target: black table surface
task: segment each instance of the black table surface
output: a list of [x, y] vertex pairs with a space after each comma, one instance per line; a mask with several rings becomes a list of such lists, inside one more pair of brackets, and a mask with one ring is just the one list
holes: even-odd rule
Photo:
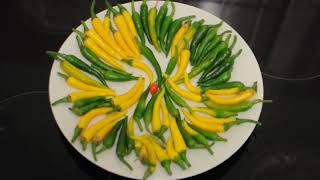
[[[201, 8], [219, 17], [225, 21], [241, 34], [253, 51], [261, 68], [264, 82], [265, 99], [273, 99], [274, 103], [264, 105], [260, 119], [263, 125], [257, 128], [243, 147], [230, 158], [216, 168], [195, 177], [196, 178], [225, 179], [320, 179], [319, 169], [320, 165], [320, 158], [319, 131], [320, 123], [318, 114], [320, 97], [320, 53], [319, 49], [320, 15], [320, 0], [197, 0], [180, 0], [178, 1]], [[2, 2], [1, 11], [5, 15], [2, 22], [1, 48], [0, 81], [0, 159], [1, 179], [75, 179], [79, 180], [92, 179], [123, 179], [121, 177], [103, 170], [88, 161], [75, 151], [64, 138], [56, 125], [50, 108], [48, 96], [48, 79], [52, 62], [44, 52], [49, 49], [57, 50], [71, 32], [71, 28], [77, 26], [80, 20], [89, 18], [88, 8], [91, 2], [87, 0], [82, 1], [72, 0], [36, 0], [30, 1], [16, 0]], [[98, 0], [97, 5], [98, 11], [105, 9], [102, 1]], [[117, 1], [122, 3], [127, 1]]]

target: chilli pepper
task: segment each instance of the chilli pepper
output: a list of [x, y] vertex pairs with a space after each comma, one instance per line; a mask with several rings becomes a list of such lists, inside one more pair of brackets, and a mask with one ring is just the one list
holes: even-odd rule
[[[221, 42], [223, 37], [223, 35], [228, 34], [226, 33], [231, 33], [231, 31], [227, 30], [220, 34], [215, 36], [212, 41], [213, 42], [208, 43], [208, 44], [204, 49], [202, 53], [202, 55], [201, 53], [198, 59], [200, 63], [201, 62], [202, 62], [205, 56], [208, 55], [209, 52], [213, 51], [217, 44]], [[223, 52], [230, 50], [227, 48], [223, 50], [217, 55], [221, 54], [225, 53]], [[226, 40], [226, 42], [229, 38], [230, 40], [231, 35], [229, 35]], [[236, 42], [235, 40], [234, 43]]]
[[116, 152], [118, 159], [122, 162], [131, 170], [132, 170], [132, 166], [123, 158], [127, 155], [127, 122], [128, 117], [126, 116], [122, 121], [122, 125], [119, 136], [116, 148]]
[[67, 61], [63, 61], [61, 62], [60, 63], [60, 68], [69, 75], [74, 77], [79, 80], [87, 84], [93, 85], [94, 86], [103, 88], [106, 87], [99, 82], [94, 79], [93, 79], [84, 73], [79, 69]]
[[162, 74], [161, 68], [159, 64], [152, 51], [148, 47], [143, 45], [136, 39], [136, 43], [137, 42], [142, 54], [146, 57], [146, 59], [150, 62], [154, 69], [157, 75], [157, 78], [158, 84], [161, 82]]
[[96, 101], [87, 105], [80, 107], [73, 107], [68, 109], [73, 112], [75, 114], [79, 116], [81, 116], [85, 114], [91, 110], [96, 108], [107, 107], [113, 107], [113, 104], [111, 99], [108, 99], [110, 100], [106, 102], [102, 101]]
[[98, 154], [110, 148], [114, 145], [117, 135], [118, 132], [121, 127], [122, 123], [122, 121], [118, 121], [113, 127], [109, 133], [105, 137], [102, 142], [102, 146], [98, 151], [97, 149], [96, 154]]
[[158, 86], [156, 83], [151, 83], [149, 87], [149, 88], [151, 95], [153, 95], [157, 92], [159, 87]]
[[132, 76], [134, 75], [127, 73], [129, 74], [125, 74], [121, 73], [111, 70], [107, 70], [103, 69], [98, 66], [94, 64], [91, 65], [91, 66], [102, 74], [106, 80], [107, 80], [115, 82], [121, 82], [134, 80], [138, 80], [139, 77], [135, 76]]
[[73, 106], [71, 107], [75, 108], [79, 108], [87, 105], [97, 101], [110, 102], [112, 102], [110, 98], [108, 98], [101, 96], [95, 96], [93, 97], [92, 97], [81, 99], [74, 101]]
[[[131, 33], [128, 26], [127, 27], [126, 21], [123, 15], [116, 11], [108, 1], [109, 0], [105, 0], [106, 5], [107, 5], [109, 10], [114, 14], [114, 16], [113, 18], [115, 23], [118, 28], [119, 31], [124, 39], [126, 43], [134, 53], [136, 56], [140, 56], [140, 53], [138, 48], [134, 42], [134, 38], [131, 35]], [[136, 36], [135, 38], [137, 38]], [[131, 16], [130, 17], [131, 19]]]
[[73, 55], [69, 55], [56, 52], [52, 51], [47, 51], [46, 53], [50, 56], [55, 58], [58, 59], [63, 60], [60, 58], [62, 58], [70, 63], [74, 66], [86, 72], [95, 76], [103, 85], [107, 86], [107, 84], [104, 79], [102, 74], [92, 68], [80, 59]]
[[214, 95], [228, 95], [235, 94], [240, 92], [240, 89], [236, 87], [236, 88], [223, 89], [215, 90], [208, 90], [204, 93], [206, 93]]
[[147, 75], [149, 79], [149, 83], [152, 83], [154, 80], [154, 76], [152, 71], [147, 65], [142, 62], [133, 60], [123, 60], [123, 62], [124, 62], [131, 66], [139, 69], [145, 72]]
[[236, 120], [236, 118], [232, 117], [224, 118], [208, 117], [200, 115], [194, 112], [192, 112], [192, 115], [199, 120], [203, 122], [207, 122], [211, 123], [222, 124], [232, 122]]
[[203, 39], [199, 44], [197, 48], [197, 49], [194, 59], [195, 57], [195, 63], [197, 63], [199, 57], [202, 53], [207, 45], [216, 35], [218, 30], [222, 24], [222, 20], [218, 25], [213, 27], [209, 29], [206, 35]]
[[[193, 149], [198, 148], [204, 148], [208, 149], [209, 152], [213, 154], [210, 148], [211, 145], [212, 147], [212, 144], [210, 145], [199, 144], [194, 138], [183, 126], [183, 122], [181, 118], [180, 119], [180, 115], [178, 115], [178, 117], [176, 121], [177, 121], [177, 125], [180, 132], [184, 139], [184, 140], [189, 148]], [[195, 136], [196, 133], [193, 132]]]
[[117, 44], [119, 44], [119, 47], [128, 54], [129, 57], [132, 57], [136, 59], [140, 59], [140, 57], [133, 52], [126, 43], [124, 38], [123, 37], [120, 32], [115, 29], [112, 24], [110, 24], [110, 28], [113, 34], [113, 36]]
[[219, 141], [226, 141], [228, 140], [220, 136], [216, 133], [214, 132], [210, 132], [197, 127], [189, 123], [188, 124], [190, 127], [204, 136], [208, 139], [214, 141], [214, 142]]
[[197, 102], [200, 102], [205, 99], [201, 96], [201, 95], [190, 92], [187, 91], [181, 88], [170, 79], [168, 79], [168, 83], [173, 90], [178, 94], [183, 97], [189, 100]]
[[[135, 94], [128, 99], [124, 100], [125, 102], [120, 103], [119, 105], [122, 111], [123, 110], [130, 108], [133, 105], [138, 101], [140, 97], [143, 92], [145, 80], [144, 79], [144, 77], [141, 83], [137, 89], [134, 93]], [[116, 104], [116, 101], [115, 102]]]
[[169, 95], [167, 95], [167, 93], [164, 94], [165, 104], [169, 112], [173, 117], [177, 117], [179, 113], [178, 109], [176, 108], [171, 100]]
[[132, 98], [136, 93], [140, 87], [141, 87], [144, 82], [144, 78], [140, 77], [136, 83], [130, 90], [125, 93], [121, 95], [116, 96], [114, 99], [114, 103], [117, 105], [119, 105], [123, 103], [127, 103], [128, 99]]
[[187, 166], [190, 167], [191, 165], [188, 160], [186, 156], [186, 151], [187, 147], [183, 137], [179, 129], [176, 121], [175, 118], [171, 117], [170, 120], [170, 128], [173, 140], [174, 148], [175, 150]]
[[205, 136], [204, 136], [190, 127], [186, 122], [187, 121], [183, 121], [182, 124], [183, 127], [188, 134], [197, 141], [197, 143], [204, 145], [210, 154], [213, 155], [213, 152], [209, 146], [210, 146], [208, 141]]
[[132, 18], [136, 28], [138, 34], [143, 45], [145, 44], [145, 39], [143, 27], [139, 13], [135, 10], [134, 0], [131, 1], [132, 14]]
[[241, 91], [245, 89], [246, 87], [242, 82], [238, 81], [230, 81], [232, 82], [228, 82], [224, 83], [211, 86], [203, 87], [201, 85], [201, 89], [203, 93], [204, 92], [208, 90], [217, 90], [224, 89], [237, 88]]
[[131, 117], [128, 122], [127, 129], [127, 154], [131, 154], [129, 153], [133, 152], [131, 151], [135, 149], [135, 140], [131, 138], [131, 137], [135, 135], [134, 130], [134, 119]]
[[170, 48], [171, 47], [173, 38], [176, 33], [181, 26], [183, 21], [189, 20], [196, 17], [194, 16], [196, 15], [190, 15], [192, 16], [187, 16], [179, 18], [175, 20], [171, 23], [169, 28], [168, 30], [168, 34], [167, 34], [165, 50], [166, 56], [168, 55]]
[[209, 108], [203, 107], [191, 107], [191, 109], [192, 111], [205, 113], [214, 117], [221, 118], [236, 116], [239, 115], [235, 112], [233, 112], [222, 110], [214, 110]]
[[152, 115], [154, 104], [156, 100], [159, 93], [158, 91], [157, 93], [152, 96], [148, 103], [144, 112], [144, 119], [145, 127], [148, 132], [151, 132], [149, 128], [149, 126], [152, 121]]
[[[74, 29], [71, 30], [77, 33], [82, 40], [84, 45], [85, 46], [91, 50], [94, 54], [115, 68], [119, 69], [120, 70], [124, 71], [124, 67], [116, 61], [118, 60], [111, 56], [98, 46], [93, 39], [89, 38], [83, 33], [78, 30]], [[85, 30], [88, 27], [84, 26]]]
[[207, 33], [209, 29], [209, 26], [207, 25], [202, 25], [196, 33], [197, 34], [195, 34], [190, 46], [191, 56], [191, 57], [190, 61], [193, 66], [195, 63], [195, 56], [197, 48], [199, 44], [203, 39]]
[[95, 55], [90, 49], [83, 45], [83, 44], [79, 36], [76, 36], [76, 41], [77, 39], [78, 46], [82, 55], [89, 61], [93, 64], [105, 70], [109, 70], [114, 71], [121, 74], [128, 75], [130, 74], [126, 72], [113, 67], [101, 61], [98, 56]]
[[184, 49], [180, 54], [180, 59], [178, 69], [175, 75], [171, 78], [169, 78], [173, 81], [171, 82], [174, 82], [180, 79], [183, 75], [183, 74], [185, 71], [189, 62], [190, 56], [190, 51], [188, 49]]
[[134, 112], [133, 117], [133, 118], [137, 123], [140, 130], [141, 131], [143, 131], [142, 125], [140, 119], [143, 117], [146, 106], [146, 100], [148, 96], [149, 92], [149, 91], [148, 87], [143, 93], [140, 98]]
[[112, 122], [111, 122], [103, 127], [96, 133], [92, 139], [93, 140], [91, 144], [92, 152], [94, 160], [97, 161], [96, 154], [97, 150], [96, 149], [97, 145], [99, 145], [106, 136], [113, 128], [118, 122], [119, 121], [114, 121]]
[[236, 58], [241, 54], [242, 50], [240, 49], [237, 53], [233, 55], [228, 58], [225, 59], [224, 62], [220, 63], [222, 64], [220, 65], [216, 68], [215, 68], [208, 74], [206, 78], [204, 78], [202, 82], [210, 81], [211, 80], [217, 77], [224, 72], [229, 69], [233, 67], [234, 63]]
[[189, 20], [184, 22], [183, 22], [181, 26], [175, 34], [172, 41], [171, 48], [170, 46], [171, 52], [171, 56], [175, 56], [176, 50], [176, 48], [174, 47], [178, 46], [179, 43], [180, 45], [183, 40], [184, 42], [184, 36], [187, 32], [190, 26], [191, 21]]
[[178, 60], [179, 54], [177, 46], [174, 48], [176, 48], [176, 52], [178, 52], [172, 57], [171, 57], [165, 71], [165, 74], [168, 76], [170, 76], [176, 65]]
[[164, 133], [168, 130], [169, 124], [169, 113], [168, 109], [163, 101], [161, 101], [160, 108], [161, 106], [162, 114], [162, 123], [160, 131], [160, 137], [163, 136]]
[[226, 82], [231, 78], [232, 69], [234, 68], [231, 68], [221, 74], [216, 78], [208, 82], [202, 83], [198, 83], [199, 85], [207, 87], [208, 86], [210, 86]]
[[166, 0], [162, 6], [160, 8], [156, 18], [155, 25], [156, 33], [158, 38], [159, 38], [160, 32], [160, 30], [162, 26], [163, 21], [166, 16], [168, 9], [169, 0]]
[[148, 22], [148, 6], [146, 2], [147, 2], [147, 0], [143, 0], [143, 2], [140, 7], [140, 16], [143, 28], [144, 31], [150, 44], [152, 44], [152, 43], [149, 31]]
[[206, 92], [205, 94], [209, 99], [211, 101], [217, 104], [228, 105], [232, 105], [241, 103], [248, 100], [253, 97], [256, 93], [254, 89], [249, 88], [245, 90], [236, 95], [231, 97], [227, 97], [225, 98], [218, 95], [214, 95]]
[[80, 118], [74, 131], [71, 142], [75, 142], [75, 141], [77, 138], [81, 133], [83, 129], [87, 128], [87, 127], [92, 120], [96, 117], [103, 114], [106, 114], [112, 111], [114, 109], [110, 107], [104, 107], [102, 108], [98, 108], [91, 110], [85, 114], [85, 115]]
[[[95, 42], [102, 50], [114, 59], [119, 60], [126, 58], [126, 55], [125, 55], [121, 53], [121, 54], [115, 51], [109, 44], [105, 43], [105, 42], [101, 36], [94, 30], [96, 29], [89, 29], [85, 22], [83, 21], [81, 21], [82, 25], [83, 25], [84, 29], [85, 38], [89, 38]], [[103, 34], [106, 32], [102, 32]], [[103, 30], [103, 27], [99, 27], [102, 28]]]
[[138, 36], [137, 30], [136, 30], [134, 22], [130, 14], [126, 8], [121, 4], [117, 4], [117, 5], [119, 9], [119, 10], [123, 16], [128, 27], [128, 28], [130, 31], [133, 37], [134, 38]]
[[149, 10], [148, 15], [148, 25], [150, 37], [153, 45], [158, 52], [162, 52], [161, 51], [157, 36], [155, 24], [157, 13], [157, 5], [158, 1], [157, 1], [154, 7]]
[[[165, 84], [165, 88], [167, 93], [176, 104], [182, 107], [186, 107], [184, 108], [190, 109], [190, 106], [179, 96], [172, 90], [170, 88], [166, 82]], [[168, 106], [169, 111], [170, 113], [170, 110]]]
[[111, 14], [109, 10], [107, 8], [106, 13], [104, 17], [103, 23], [103, 27], [107, 33], [110, 33], [110, 24], [111, 26], [110, 14]]
[[157, 96], [156, 100], [155, 101], [153, 106], [152, 117], [151, 126], [152, 124], [152, 130], [153, 134], [160, 138], [163, 142], [165, 141], [163, 135], [162, 137], [160, 133], [161, 128], [160, 111], [161, 103], [163, 96], [165, 92], [164, 89], [162, 89]]
[[157, 158], [160, 162], [162, 166], [163, 168], [164, 166], [164, 168], [167, 173], [167, 174], [172, 175], [172, 172], [170, 166], [171, 162], [167, 153], [165, 149], [163, 149], [153, 137], [149, 137], [150, 141], [152, 144], [156, 153]]
[[102, 21], [96, 16], [95, 9], [96, 2], [93, 0], [90, 8], [91, 20], [92, 25], [94, 29], [97, 33], [109, 47], [109, 49], [114, 50], [116, 56], [123, 58], [125, 58], [129, 55], [124, 51], [122, 51], [122, 50], [114, 40], [110, 34], [109, 32], [110, 24], [110, 19], [108, 14], [107, 16], [107, 13], [111, 13], [110, 12], [109, 10], [106, 14], [104, 22], [100, 22]]
[[188, 90], [192, 92], [192, 93], [199, 94], [201, 93], [201, 89], [193, 85], [192, 84], [189, 79], [188, 75], [185, 71], [184, 74], [184, 83]]
[[172, 137], [169, 137], [167, 143], [167, 147], [166, 145], [168, 155], [170, 159], [171, 160], [177, 164], [181, 169], [185, 170], [186, 168], [184, 162], [174, 148], [173, 139]]
[[161, 47], [163, 52], [165, 52], [165, 38], [167, 34], [169, 27], [173, 20], [173, 17], [175, 13], [176, 9], [175, 10], [175, 5], [173, 1], [171, 1], [171, 4], [172, 10], [169, 16], [166, 16], [163, 21], [161, 25], [161, 29], [160, 30], [159, 35], [158, 39], [159, 37], [160, 47]]
[[71, 76], [63, 74], [59, 72], [58, 71], [58, 75], [65, 79], [68, 85], [69, 85], [75, 88], [85, 91], [98, 91], [110, 93], [110, 94], [115, 93], [114, 90], [111, 89], [106, 87], [104, 88], [102, 88], [94, 86], [84, 83], [81, 81]]
[[[107, 96], [114, 95], [114, 93], [105, 92], [99, 91], [90, 91], [88, 92], [73, 92], [69, 93], [69, 95], [58, 100], [51, 104], [54, 105], [52, 106], [62, 103], [75, 102], [75, 103], [79, 100], [89, 98], [100, 96]], [[90, 103], [96, 101], [95, 99], [94, 101], [90, 101]], [[88, 100], [83, 100], [86, 101]], [[100, 98], [99, 99], [100, 101]]]

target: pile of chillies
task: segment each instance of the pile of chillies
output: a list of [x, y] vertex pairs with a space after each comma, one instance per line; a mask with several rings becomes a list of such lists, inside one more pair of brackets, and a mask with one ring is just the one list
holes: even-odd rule
[[[103, 20], [99, 19], [95, 13], [95, 0], [93, 0], [90, 10], [92, 29], [82, 22], [83, 31], [72, 29], [76, 34], [76, 42], [85, 61], [73, 55], [51, 51], [47, 51], [48, 56], [60, 61], [61, 72], [58, 72], [59, 77], [76, 90], [51, 104], [54, 106], [61, 103], [71, 103], [70, 111], [80, 117], [71, 138], [72, 142], [79, 140], [84, 151], [90, 143], [93, 158], [96, 162], [99, 154], [109, 149], [116, 143], [116, 154], [119, 159], [128, 169], [134, 170], [125, 157], [134, 151], [141, 163], [147, 167], [143, 178], [150, 176], [156, 169], [158, 161], [168, 174], [172, 174], [170, 166], [172, 162], [184, 170], [192, 166], [187, 157], [187, 149], [206, 149], [209, 154], [213, 154], [211, 148], [215, 142], [223, 142], [228, 141], [219, 134], [226, 131], [232, 127], [244, 123], [261, 124], [254, 120], [237, 118], [238, 113], [249, 110], [256, 104], [270, 101], [258, 99], [252, 99], [257, 91], [257, 82], [249, 87], [239, 81], [229, 81], [231, 76], [235, 61], [241, 54], [243, 50], [233, 51], [237, 41], [237, 36], [232, 36], [231, 31], [219, 32], [223, 22], [214, 25], [205, 24], [204, 20], [193, 21], [194, 15], [187, 16], [174, 19], [175, 5], [172, 1], [166, 0], [161, 7], [157, 10], [158, 0], [153, 7], [149, 9], [146, 0], [142, 2], [139, 13], [135, 8], [135, 4], [133, 0], [131, 4], [131, 14], [123, 5], [118, 4], [118, 11], [106, 0], [107, 10]], [[119, 95], [106, 83], [109, 81], [116, 82], [137, 81], [128, 92]], [[164, 73], [161, 68], [151, 49], [147, 46], [147, 42], [157, 50], [170, 58]], [[150, 83], [146, 86], [145, 78], [127, 72], [124, 65], [128, 65], [143, 71], [147, 76]], [[204, 104], [204, 106], [190, 106], [186, 100]], [[128, 117], [127, 110], [136, 104], [133, 115]], [[189, 80], [199, 75], [196, 87]], [[143, 55], [151, 65], [154, 71], [145, 63], [141, 60]], [[135, 122], [140, 130], [139, 134], [135, 134]], [[190, 62], [192, 68], [188, 74], [186, 69]], [[184, 83], [186, 88], [179, 87], [179, 83]], [[112, 26], [112, 19], [116, 26]], [[145, 123], [143, 127], [141, 120]]]

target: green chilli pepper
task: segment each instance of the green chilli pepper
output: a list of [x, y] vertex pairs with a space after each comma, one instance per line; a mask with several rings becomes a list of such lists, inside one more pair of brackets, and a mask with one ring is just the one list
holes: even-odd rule
[[174, 69], [177, 63], [179, 53], [178, 50], [177, 46], [175, 47], [176, 49], [177, 54], [176, 52], [175, 55], [176, 56], [171, 57], [168, 64], [166, 68], [165, 75], [166, 73], [169, 77], [170, 75]]
[[155, 25], [157, 37], [159, 37], [160, 33], [160, 30], [164, 19], [167, 13], [168, 9], [169, 0], [166, 0], [164, 4], [161, 6], [157, 15]]
[[229, 80], [230, 80], [231, 76], [231, 75], [233, 68], [231, 68], [227, 70], [221, 74], [216, 78], [208, 82], [202, 83], [197, 83], [200, 85], [205, 87], [214, 85], [226, 82]]
[[117, 144], [116, 151], [117, 156], [121, 162], [123, 162], [131, 171], [132, 169], [131, 165], [123, 158], [127, 155], [127, 123], [127, 121], [128, 117], [125, 117], [122, 121], [122, 125], [119, 136]]
[[110, 66], [99, 59], [90, 49], [83, 45], [83, 44], [79, 36], [76, 36], [76, 41], [77, 39], [78, 46], [82, 55], [89, 61], [93, 64], [105, 70], [109, 70], [114, 71], [121, 74], [127, 75], [130, 74], [126, 72], [115, 68], [111, 66]]
[[86, 98], [78, 100], [73, 103], [73, 108], [79, 108], [85, 106], [94, 102], [100, 101], [105, 102], [111, 102], [111, 100], [112, 99], [101, 96], [98, 96], [94, 97]]
[[97, 78], [98, 78], [100, 82], [104, 85], [108, 87], [106, 82], [102, 74], [101, 74], [97, 71], [92, 68], [80, 59], [73, 55], [69, 55], [56, 52], [52, 51], [47, 51], [46, 53], [50, 56], [56, 59], [58, 59], [63, 60], [60, 58], [62, 58], [67, 61], [71, 64], [80, 69], [88, 73], [93, 75]]
[[226, 131], [230, 129], [231, 127], [245, 123], [250, 123], [257, 124], [255, 125], [261, 126], [261, 123], [257, 121], [249, 119], [239, 119], [237, 118], [236, 120], [232, 122], [224, 123], [224, 131]]
[[242, 50], [241, 48], [236, 54], [224, 60], [225, 61], [221, 63], [221, 65], [216, 68], [213, 69], [212, 72], [209, 73], [206, 78], [201, 81], [202, 82], [207, 82], [213, 80], [227, 70], [233, 67], [235, 60], [240, 54], [241, 54]]
[[148, 103], [144, 112], [144, 119], [145, 127], [148, 132], [151, 132], [149, 128], [149, 126], [152, 120], [152, 115], [154, 104], [156, 100], [159, 93], [159, 90], [157, 93], [152, 96]]
[[136, 41], [141, 51], [141, 52], [151, 64], [156, 72], [157, 76], [158, 80], [157, 78], [158, 83], [161, 83], [162, 73], [161, 68], [151, 49], [150, 49], [146, 46], [142, 45], [141, 42], [139, 42], [136, 38]]
[[103, 101], [96, 101], [87, 105], [80, 107], [73, 107], [68, 109], [73, 112], [75, 114], [79, 116], [81, 116], [85, 114], [91, 110], [96, 108], [105, 107], [112, 107], [113, 105], [113, 103], [111, 99], [109, 99], [111, 100], [107, 102]]
[[158, 40], [156, 31], [155, 27], [157, 12], [157, 2], [156, 5], [152, 8], [149, 10], [148, 15], [148, 26], [151, 39], [153, 45], [158, 52], [161, 52], [161, 50]]
[[179, 113], [178, 109], [175, 107], [168, 94], [166, 92], [164, 95], [165, 102], [169, 112], [173, 117], [177, 117]]
[[160, 32], [159, 34], [159, 38], [158, 36], [160, 44], [160, 45], [162, 49], [163, 52], [165, 52], [165, 37], [168, 31], [169, 27], [173, 20], [173, 15], [174, 17], [175, 11], [176, 11], [174, 2], [171, 1], [171, 4], [172, 10], [170, 14], [170, 15], [165, 17], [161, 26]]
[[146, 106], [146, 100], [148, 96], [149, 92], [149, 88], [147, 88], [140, 97], [140, 98], [136, 107], [133, 115], [133, 119], [137, 122], [139, 129], [142, 133], [143, 130], [142, 125], [140, 119], [143, 117]]
[[205, 36], [209, 29], [209, 26], [207, 25], [201, 25], [199, 29], [194, 36], [193, 40], [191, 41], [190, 50], [191, 54], [190, 61], [191, 65], [194, 65], [195, 63], [194, 59], [195, 57], [196, 51], [199, 44]]
[[189, 20], [190, 19], [195, 18], [195, 15], [190, 15], [192, 16], [187, 16], [179, 18], [173, 21], [170, 25], [170, 26], [168, 30], [168, 34], [167, 36], [165, 49], [166, 57], [169, 53], [169, 52], [174, 36], [178, 30], [181, 26], [183, 21]]
[[102, 74], [106, 80], [107, 80], [115, 82], [122, 82], [134, 80], [140, 79], [138, 77], [131, 75], [133, 74], [129, 74], [125, 75], [117, 72], [116, 71], [108, 70], [103, 69], [98, 66], [94, 64], [91, 65], [91, 66]]
[[226, 141], [228, 140], [220, 136], [216, 133], [207, 131], [197, 127], [189, 123], [187, 124], [193, 129], [201, 134], [208, 139], [214, 141], [214, 142], [219, 141]]
[[238, 81], [231, 81], [233, 82], [228, 82], [224, 83], [211, 86], [204, 87], [200, 86], [202, 92], [204, 92], [211, 89], [224, 89], [235, 88], [239, 88], [241, 92], [242, 91], [246, 89], [246, 87], [242, 82]]
[[217, 25], [219, 26], [215, 26], [209, 29], [207, 33], [203, 39], [200, 43], [197, 48], [197, 50], [194, 57], [195, 59], [195, 63], [197, 63], [199, 57], [203, 52], [205, 49], [205, 48], [209, 42], [213, 40], [213, 39], [216, 35], [219, 28], [222, 24], [222, 22], [221, 22]]
[[144, 31], [150, 44], [152, 44], [152, 43], [149, 31], [148, 24], [148, 6], [146, 2], [148, 0], [143, 0], [143, 2], [140, 7], [140, 16], [143, 28]]
[[165, 84], [165, 88], [167, 93], [174, 102], [178, 105], [182, 107], [184, 107], [190, 110], [191, 109], [189, 105], [185, 102], [187, 101], [185, 101], [172, 90], [170, 88], [166, 82]]
[[145, 38], [144, 34], [143, 27], [139, 13], [135, 10], [134, 0], [131, 1], [132, 14], [132, 18], [134, 23], [139, 36], [142, 43], [143, 44], [145, 44]]
[[104, 137], [103, 141], [102, 146], [97, 152], [96, 150], [96, 154], [98, 154], [106, 150], [107, 149], [111, 148], [114, 144], [117, 136], [117, 134], [122, 124], [122, 121], [117, 122], [116, 124], [106, 136], [107, 137]]
[[[200, 56], [199, 55], [198, 62], [202, 62], [205, 56], [209, 54], [209, 52], [213, 51], [217, 44], [219, 44], [222, 40], [223, 36], [228, 33], [231, 33], [231, 31], [227, 30], [220, 34], [215, 36], [212, 41], [212, 42], [209, 43], [204, 49], [201, 55]], [[224, 52], [228, 50], [228, 48], [225, 49], [221, 52], [219, 54]], [[230, 40], [231, 35], [227, 37], [229, 37]]]
[[214, 103], [210, 101], [204, 101], [203, 103], [209, 108], [211, 108], [217, 110], [221, 110], [233, 112], [243, 112], [248, 110], [252, 108], [255, 104], [262, 103], [271, 103], [272, 101], [273, 100], [268, 100], [256, 99], [251, 101], [247, 101], [234, 105], [222, 105]]

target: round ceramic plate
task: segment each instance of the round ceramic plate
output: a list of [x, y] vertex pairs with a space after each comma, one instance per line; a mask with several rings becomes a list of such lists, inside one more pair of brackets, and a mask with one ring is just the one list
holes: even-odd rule
[[[245, 124], [231, 128], [228, 132], [220, 134], [229, 140], [226, 142], [218, 142], [212, 148], [215, 155], [211, 155], [205, 150], [192, 150], [188, 149], [187, 156], [193, 166], [183, 171], [174, 164], [171, 165], [173, 174], [169, 177], [159, 163], [157, 169], [150, 179], [174, 179], [185, 178], [199, 174], [209, 170], [215, 171], [213, 168], [225, 161], [239, 149], [245, 142], [251, 134], [255, 127], [253, 124]], [[254, 81], [258, 81], [258, 90], [256, 98], [263, 98], [263, 83], [260, 69], [254, 55], [249, 47], [246, 43], [236, 31], [225, 22], [218, 32], [220, 33], [226, 30], [231, 30], [233, 34], [238, 36], [238, 41], [233, 52], [243, 49], [242, 54], [237, 58], [232, 75], [232, 80], [238, 80], [244, 82], [247, 86], [251, 85]], [[126, 158], [133, 167], [134, 171], [131, 171], [117, 159], [115, 152], [115, 145], [110, 149], [98, 155], [98, 161], [94, 161], [91, 152], [90, 145], [86, 151], [82, 151], [79, 141], [77, 141], [71, 145], [81, 154], [90, 161], [105, 170], [125, 177], [141, 179], [146, 168], [139, 161], [135, 161], [136, 157], [133, 152]], [[52, 108], [55, 119], [60, 129], [67, 140], [71, 143], [70, 140], [79, 118], [68, 110], [69, 104], [62, 104]], [[72, 91], [75, 90], [68, 86], [63, 79], [57, 76], [57, 72], [61, 71], [58, 61], [55, 61], [52, 66], [49, 84], [49, 95], [51, 103], [60, 98], [65, 96]], [[174, 18], [190, 15], [196, 15], [195, 20], [204, 19], [206, 24], [217, 24], [222, 20], [205, 11], [192, 6], [176, 2], [176, 13]], [[75, 33], [71, 33], [60, 48], [59, 52], [75, 55], [85, 60], [81, 55], [75, 39]], [[248, 118], [258, 120], [262, 108], [262, 104], [256, 104], [253, 108], [246, 112], [240, 113], [239, 117], [244, 118]], [[119, 94], [126, 92], [134, 85], [135, 81], [119, 83], [110, 82], [109, 85]], [[153, 51], [163, 71], [169, 60], [163, 53], [158, 53], [149, 43], [148, 45]], [[140, 71], [127, 67], [127, 70], [136, 75], [145, 75]], [[148, 1], [149, 9], [155, 5], [156, 1]], [[135, 3], [136, 10], [140, 10], [141, 1]], [[98, 13], [98, 18], [103, 19], [105, 11]], [[129, 10], [131, 10], [131, 5], [128, 3], [123, 5]], [[135, 105], [128, 112], [129, 117], [132, 115]], [[91, 28], [90, 18], [86, 22]], [[83, 31], [82, 27], [79, 26], [77, 29]], [[146, 63], [151, 66], [147, 60], [142, 60]], [[186, 71], [190, 71], [191, 67], [190, 65]], [[195, 83], [197, 78], [193, 78], [193, 83]], [[101, 117], [97, 117], [94, 121], [101, 119]], [[164, 3], [159, 2], [158, 7]], [[169, 14], [172, 8], [169, 6]], [[188, 102], [192, 105], [195, 103]], [[136, 126], [136, 133], [138, 131]]]

